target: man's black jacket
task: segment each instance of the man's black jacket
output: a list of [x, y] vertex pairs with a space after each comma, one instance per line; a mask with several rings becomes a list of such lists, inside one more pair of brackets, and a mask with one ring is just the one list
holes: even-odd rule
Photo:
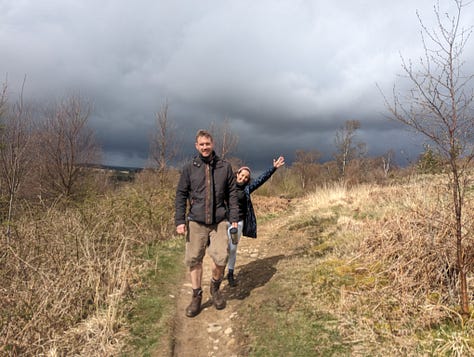
[[[238, 222], [238, 208], [235, 176], [230, 163], [214, 155], [212, 159], [209, 163], [204, 162], [198, 155], [189, 163], [185, 165], [181, 174], [176, 191], [175, 210], [175, 225], [185, 224], [187, 218], [190, 220], [206, 224], [216, 224], [227, 218], [230, 222]], [[189, 201], [189, 211], [186, 218], [186, 210]]]

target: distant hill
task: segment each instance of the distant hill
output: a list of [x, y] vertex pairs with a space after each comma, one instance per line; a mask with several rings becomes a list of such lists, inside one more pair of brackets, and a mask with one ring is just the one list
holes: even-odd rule
[[98, 169], [109, 171], [115, 171], [132, 173], [136, 173], [140, 172], [145, 168], [137, 167], [117, 166], [112, 165], [94, 164], [82, 164], [81, 166]]

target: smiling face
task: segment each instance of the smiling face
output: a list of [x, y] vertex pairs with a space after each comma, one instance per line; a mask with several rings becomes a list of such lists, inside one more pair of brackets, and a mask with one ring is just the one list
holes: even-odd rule
[[212, 154], [214, 146], [213, 142], [211, 138], [212, 137], [202, 136], [198, 136], [196, 140], [195, 146], [198, 152], [204, 157], [208, 157]]
[[236, 178], [236, 182], [239, 184], [245, 184], [249, 182], [250, 178], [250, 172], [247, 170], [244, 169], [237, 172]]

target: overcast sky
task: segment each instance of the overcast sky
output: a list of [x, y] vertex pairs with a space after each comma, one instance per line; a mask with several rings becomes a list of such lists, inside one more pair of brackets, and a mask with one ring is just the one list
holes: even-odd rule
[[[407, 0], [391, 1], [369, 0], [271, 0], [199, 1], [167, 0], [0, 0], [0, 72], [8, 82], [10, 98], [15, 99], [26, 75], [24, 97], [38, 102], [61, 98], [72, 93], [79, 93], [92, 103], [94, 110], [89, 122], [96, 131], [104, 152], [104, 164], [139, 167], [145, 164], [155, 114], [167, 99], [169, 105], [168, 118], [173, 121], [182, 140], [182, 151], [186, 157], [194, 153], [194, 137], [196, 130], [227, 119], [239, 140], [237, 155], [256, 170], [271, 165], [272, 158], [281, 154], [286, 156], [290, 165], [296, 150], [318, 150], [328, 159], [335, 150], [334, 143], [335, 132], [348, 120], [358, 120], [362, 123], [356, 139], [367, 143], [369, 155], [379, 155], [393, 148], [399, 161], [421, 150], [421, 142], [390, 120], [377, 84], [390, 95], [394, 81], [402, 72], [400, 55], [416, 60], [423, 52], [417, 10], [428, 27], [433, 27], [433, 0]], [[472, 39], [465, 51], [466, 60], [474, 61], [474, 43]], [[474, 7], [463, 13], [466, 24], [473, 24]]]

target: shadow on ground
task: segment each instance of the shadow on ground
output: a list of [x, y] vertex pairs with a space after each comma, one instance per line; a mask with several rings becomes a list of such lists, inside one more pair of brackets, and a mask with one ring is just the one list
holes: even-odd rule
[[236, 277], [237, 283], [237, 287], [231, 287], [227, 285], [223, 288], [223, 292], [228, 300], [233, 299], [243, 300], [250, 295], [251, 291], [266, 284], [273, 276], [277, 272], [276, 265], [281, 259], [285, 258], [285, 255], [279, 255], [253, 261], [243, 266], [239, 267]]

